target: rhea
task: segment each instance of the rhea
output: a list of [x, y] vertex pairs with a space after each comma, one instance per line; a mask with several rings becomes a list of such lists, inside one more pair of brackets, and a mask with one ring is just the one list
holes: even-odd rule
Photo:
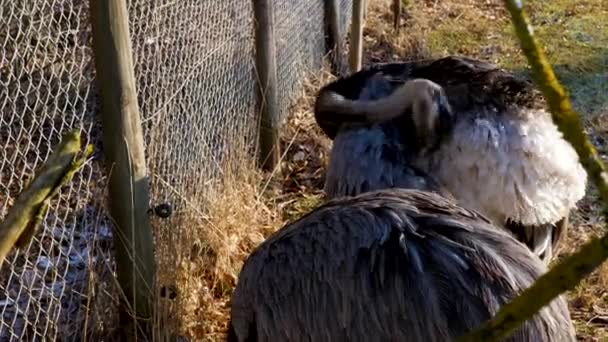
[[[402, 175], [405, 163], [428, 173], [453, 194], [463, 206], [479, 211], [499, 225], [505, 226], [547, 263], [551, 260], [567, 232], [569, 214], [586, 192], [587, 176], [573, 148], [563, 137], [546, 110], [543, 98], [531, 82], [486, 62], [464, 57], [450, 56], [444, 58], [395, 63], [377, 64], [327, 84], [319, 92], [315, 106], [315, 118], [322, 129], [334, 141], [326, 178], [325, 191], [329, 197], [352, 195], [368, 190], [402, 186], [409, 178]], [[428, 83], [426, 89], [444, 95], [453, 115], [435, 111], [437, 118], [424, 115], [404, 115], [415, 97], [406, 97], [408, 84], [415, 79]], [[437, 101], [429, 104], [422, 101], [419, 106], [438, 105]]]
[[[243, 265], [232, 299], [228, 341], [422, 341], [439, 342], [450, 341], [471, 331], [490, 318], [504, 305], [529, 286], [547, 270], [545, 264], [523, 244], [483, 215], [458, 205], [449, 192], [423, 171], [409, 166], [406, 160], [402, 160], [400, 178], [403, 186], [379, 190], [362, 189], [358, 195], [336, 197], [274, 233], [253, 251]], [[535, 342], [574, 341], [575, 335], [566, 301], [561, 295], [519, 327], [507, 340]], [[404, 111], [404, 117], [437, 117], [452, 115], [443, 94], [435, 85], [427, 81], [407, 81], [405, 94], [411, 101]], [[435, 119], [428, 121], [429, 127], [437, 127]]]

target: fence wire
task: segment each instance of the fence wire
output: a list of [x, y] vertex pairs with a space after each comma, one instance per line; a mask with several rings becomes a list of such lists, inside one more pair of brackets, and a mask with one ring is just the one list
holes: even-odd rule
[[[97, 130], [93, 116], [97, 105], [91, 92], [93, 79], [87, 8], [75, 1], [20, 1], [0, 0], [0, 218], [5, 216], [8, 209], [34, 172], [46, 159], [63, 134], [72, 128], [81, 128], [85, 142], [97, 144]], [[89, 272], [111, 261], [94, 247], [100, 243], [110, 243], [110, 232], [102, 213], [102, 204], [97, 202], [105, 188], [100, 164], [89, 162], [61, 192], [58, 199], [53, 201], [40, 231], [27, 247], [18, 252], [11, 253], [0, 269], [0, 341], [55, 340], [59, 337], [74, 339], [83, 326], [89, 293], [95, 289], [88, 286]]]
[[[101, 143], [101, 128], [95, 117], [98, 107], [91, 42], [88, 0], [38, 0], [22, 1], [0, 0], [0, 220], [4, 217], [16, 197], [48, 156], [63, 134], [73, 128], [81, 129], [84, 142], [94, 144], [97, 152], [53, 202], [39, 232], [27, 247], [11, 253], [0, 268], [0, 341], [80, 340], [83, 333], [102, 336], [112, 310], [113, 270], [111, 225], [105, 210], [106, 186]], [[142, 117], [151, 184], [151, 204], [169, 202], [175, 210], [204, 195], [205, 185], [222, 175], [222, 159], [237, 140], [243, 149], [255, 150], [257, 123], [255, 91], [257, 79], [254, 60], [253, 13], [250, 0], [217, 1], [128, 0], [139, 105]], [[324, 52], [323, 1], [276, 0], [274, 14], [281, 113], [283, 119], [306, 74], [320, 69]], [[342, 32], [346, 34], [351, 7], [351, 0], [341, 0]], [[156, 232], [180, 230], [179, 222], [165, 221]]]

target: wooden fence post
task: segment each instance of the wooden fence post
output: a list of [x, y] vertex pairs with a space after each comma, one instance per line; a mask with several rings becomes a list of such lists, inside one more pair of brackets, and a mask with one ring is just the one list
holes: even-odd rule
[[154, 247], [148, 214], [149, 204], [148, 181], [144, 149], [144, 144], [136, 92], [128, 19], [127, 6], [125, 0], [90, 0], [90, 5], [96, 73], [101, 99], [101, 119], [103, 127], [103, 143], [106, 166], [109, 177], [109, 210], [114, 221], [113, 236], [116, 259], [117, 277], [125, 299], [121, 307], [121, 321], [126, 325], [121, 333], [143, 336], [149, 334], [153, 315], [153, 291], [155, 271]]
[[352, 73], [356, 72], [360, 70], [362, 65], [362, 45], [363, 23], [363, 17], [364, 7], [363, 0], [353, 0], [353, 5], [351, 26], [350, 39], [350, 68]]
[[393, 16], [394, 14], [393, 21], [393, 25], [394, 29], [398, 34], [400, 27], [400, 19], [402, 4], [402, 0], [393, 0]]
[[342, 36], [340, 28], [340, 14], [338, 0], [325, 0], [324, 17], [326, 40], [326, 49], [330, 54], [332, 72], [337, 75], [342, 75], [344, 68], [342, 58], [343, 58], [342, 41]]
[[253, 0], [255, 33], [256, 67], [258, 78], [257, 96], [260, 113], [259, 144], [259, 164], [265, 170], [272, 170], [278, 163], [280, 156], [280, 149], [278, 133], [279, 116], [278, 101], [276, 54], [272, 0]]

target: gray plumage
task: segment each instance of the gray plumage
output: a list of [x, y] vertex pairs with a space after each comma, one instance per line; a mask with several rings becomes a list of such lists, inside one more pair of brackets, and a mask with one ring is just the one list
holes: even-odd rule
[[[398, 189], [389, 189], [332, 200], [273, 234], [252, 253], [243, 266], [232, 301], [229, 341], [406, 341], [445, 342], [472, 330], [494, 315], [500, 307], [534, 282], [547, 268], [522, 244], [475, 212], [464, 209], [441, 195], [426, 191]], [[507, 341], [575, 341], [574, 332], [565, 299], [560, 296], [520, 327]]]
[[410, 189], [425, 189], [439, 192], [447, 196], [448, 192], [440, 186], [439, 182], [425, 174], [419, 169], [411, 165], [412, 159], [407, 144], [403, 144], [392, 138], [397, 134], [398, 126], [383, 128], [379, 125], [369, 128], [354, 128], [344, 133], [338, 135], [334, 141], [330, 156], [331, 163], [328, 168], [326, 176], [325, 191], [329, 198], [341, 196], [351, 196], [370, 191], [396, 187]]
[[[550, 261], [566, 234], [569, 213], [585, 193], [587, 176], [573, 148], [566, 142], [546, 111], [542, 97], [531, 82], [519, 78], [491, 64], [469, 58], [452, 56], [431, 60], [378, 64], [328, 84], [319, 93], [315, 109], [315, 118], [326, 134], [334, 140], [324, 189], [330, 198], [356, 194], [369, 189], [401, 187], [402, 168], [414, 168], [427, 173], [467, 208], [475, 209], [512, 232], [546, 262]], [[425, 151], [419, 143], [425, 135], [412, 124], [411, 98], [391, 96], [407, 82], [416, 78], [431, 80], [443, 89], [453, 116], [438, 116], [436, 145]], [[373, 114], [374, 105], [380, 110]], [[386, 120], [372, 121], [384, 116]], [[382, 104], [378, 99], [389, 99]]]
[[[390, 188], [420, 189], [438, 192], [444, 195], [450, 195], [448, 191], [434, 178], [413, 165], [415, 158], [421, 147], [418, 141], [411, 117], [412, 108], [402, 108], [405, 114], [386, 122], [374, 123], [369, 125], [353, 124], [341, 130], [335, 137], [330, 155], [324, 190], [329, 199], [340, 196], [353, 196], [365, 192]], [[371, 77], [361, 91], [360, 100], [368, 101], [380, 99], [391, 89], [387, 81], [381, 77]]]

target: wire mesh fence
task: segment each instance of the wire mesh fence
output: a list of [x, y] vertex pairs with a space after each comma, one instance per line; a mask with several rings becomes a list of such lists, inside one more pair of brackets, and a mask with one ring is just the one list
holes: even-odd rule
[[[27, 247], [11, 253], [0, 268], [0, 341], [35, 340], [79, 340], [84, 332], [103, 333], [103, 319], [112, 308], [113, 270], [111, 224], [105, 209], [106, 176], [103, 167], [103, 150], [100, 142], [101, 128], [95, 116], [98, 106], [87, 0], [40, 0], [22, 1], [0, 0], [0, 219], [4, 217], [15, 199], [67, 130], [80, 128], [85, 142], [96, 146], [96, 152], [53, 202], [38, 233]], [[205, 185], [222, 174], [222, 157], [239, 141], [239, 148], [254, 151], [258, 124], [255, 93], [257, 79], [254, 58], [253, 11], [249, 0], [217, 1], [128, 0], [139, 105], [143, 123], [153, 203], [170, 202], [176, 211], [193, 199], [204, 195]], [[277, 0], [273, 1], [281, 114], [283, 118], [306, 73], [320, 69], [324, 52], [323, 1]], [[351, 0], [341, 0], [340, 5], [342, 32], [347, 32]], [[170, 220], [162, 223], [174, 230], [181, 228]]]
[[[66, 131], [72, 128], [81, 128], [87, 143], [96, 143], [97, 137], [93, 114], [97, 108], [92, 94], [93, 84], [87, 8], [72, 1], [38, 1], [16, 2], [2, 0], [0, 4], [0, 146], [0, 218], [4, 216], [15, 198], [36, 170], [47, 158], [52, 148]], [[0, 341], [56, 339], [62, 330], [68, 339], [84, 325], [88, 286], [88, 271], [111, 261], [95, 250], [95, 245], [108, 242], [111, 236], [102, 214], [102, 205], [97, 200], [105, 187], [100, 165], [96, 163], [87, 163], [70, 184], [63, 189], [58, 199], [53, 202], [40, 231], [27, 247], [7, 258], [0, 271], [0, 311], [2, 315], [0, 326]]]

